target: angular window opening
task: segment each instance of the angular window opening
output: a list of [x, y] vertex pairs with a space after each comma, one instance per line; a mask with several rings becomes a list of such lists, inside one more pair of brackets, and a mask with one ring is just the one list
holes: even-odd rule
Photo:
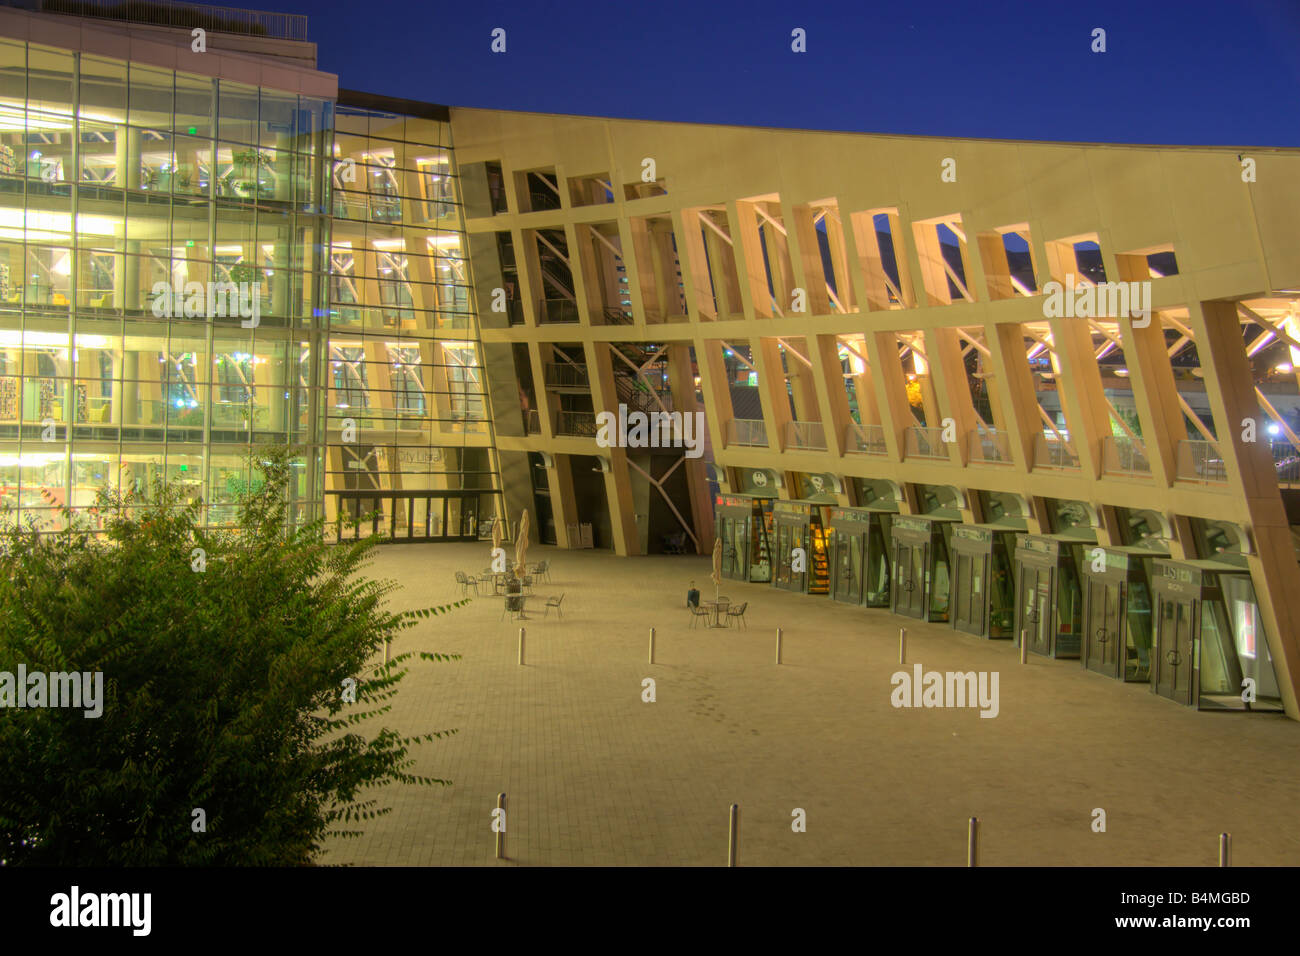
[[724, 205], [683, 210], [686, 227], [690, 273], [701, 315], [711, 319], [740, 318], [744, 313], [734, 247], [733, 232]]
[[726, 427], [726, 445], [766, 447], [770, 442], [766, 430], [758, 376], [752, 361], [751, 346], [746, 342], [734, 342], [716, 341], [709, 344], [720, 354], [723, 373], [723, 386], [726, 390], [724, 407], [730, 410], [731, 415]]
[[913, 227], [928, 305], [942, 305], [965, 301], [977, 301], [967, 281], [967, 259], [966, 239], [960, 216], [955, 214], [915, 223]]
[[[467, 218], [482, 218], [508, 212], [503, 171], [500, 161], [487, 161], [464, 164], [459, 169], [465, 214]], [[335, 173], [336, 189], [339, 188], [340, 173], [344, 167], [340, 164]]]
[[808, 352], [808, 341], [803, 337], [791, 337], [777, 340], [778, 351], [780, 355], [790, 403], [791, 420], [787, 425], [783, 448], [797, 450], [824, 450], [828, 447], [822, 424], [814, 377]]
[[1141, 281], [1166, 277], [1180, 274], [1172, 242], [1143, 249], [1116, 254], [1116, 262], [1120, 281]]
[[538, 278], [535, 283], [540, 287], [534, 289], [538, 321], [544, 323], [574, 323], [580, 320], [572, 275], [572, 267], [564, 229], [542, 229], [525, 232], [525, 237], [532, 237], [532, 252], [537, 256], [535, 274]]
[[648, 183], [640, 180], [623, 184], [624, 199], [631, 200], [653, 198], [667, 195], [666, 179], [660, 178]]
[[598, 173], [589, 176], [575, 177], [568, 177], [567, 182], [570, 194], [571, 205], [577, 207], [614, 203], [614, 189], [610, 175], [606, 173]]
[[866, 278], [866, 296], [868, 308], [873, 311], [892, 310], [915, 307], [915, 299], [905, 251], [902, 246], [900, 221], [897, 209], [889, 208], [853, 213], [851, 217], [860, 265]]
[[682, 266], [678, 256], [677, 243], [671, 218], [667, 216], [656, 217], [632, 218], [628, 220], [638, 274], [638, 283], [647, 322], [686, 321], [688, 312]]
[[627, 325], [633, 322], [632, 298], [626, 266], [623, 259], [620, 233], [616, 222], [578, 224], [575, 228], [581, 240], [579, 258], [585, 281], [584, 285], [590, 313], [597, 324], [616, 325]]
[[521, 206], [521, 212], [530, 212], [556, 210], [563, 208], [556, 172], [552, 168], [530, 171], [516, 172], [516, 186]]
[[[1107, 281], [1104, 260], [1097, 235], [1092, 233], [1046, 242], [1045, 246], [1051, 278], [1071, 289], [1081, 284], [1098, 284]], [[1073, 283], [1069, 282], [1068, 276], [1073, 276]]]
[[993, 231], [979, 234], [979, 244], [990, 300], [1004, 300], [1039, 293], [1037, 283], [1030, 231], [1026, 223], [1000, 227]]
[[[790, 256], [787, 228], [782, 219], [779, 195], [773, 194], [737, 201], [737, 211], [744, 240], [743, 254], [747, 279], [756, 315], [763, 317], [784, 316], [792, 312], [795, 283]], [[805, 311], [820, 311], [817, 297], [811, 294], [803, 305]], [[820, 300], [825, 300], [824, 291]]]
[[799, 253], [806, 280], [810, 286], [807, 292], [808, 310], [816, 314], [857, 312], [853, 288], [848, 269], [848, 254], [837, 204], [832, 198], [812, 203], [794, 207], [793, 214], [798, 239]]

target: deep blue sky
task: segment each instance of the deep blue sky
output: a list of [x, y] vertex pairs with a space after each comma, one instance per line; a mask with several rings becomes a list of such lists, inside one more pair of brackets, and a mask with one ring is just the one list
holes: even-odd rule
[[[951, 136], [1109, 142], [1300, 146], [1300, 0], [937, 0], [869, 0], [798, 3], [658, 0], [572, 0], [495, 3], [400, 0], [268, 0], [262, 7], [309, 15], [309, 37], [319, 44], [320, 68], [338, 73], [343, 87], [454, 105], [698, 122]], [[497, 26], [507, 29], [507, 53], [490, 53], [490, 31]], [[1090, 53], [1092, 28], [1107, 29], [1107, 53]], [[792, 28], [807, 30], [807, 53], [790, 52]]]

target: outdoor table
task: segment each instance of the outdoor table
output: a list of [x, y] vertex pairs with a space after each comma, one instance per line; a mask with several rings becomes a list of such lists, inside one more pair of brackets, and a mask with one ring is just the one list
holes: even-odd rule
[[711, 610], [712, 614], [712, 620], [708, 622], [708, 627], [719, 627], [724, 625], [720, 623], [720, 612], [722, 608], [730, 606], [730, 602], [724, 601], [703, 601], [700, 606]]
[[[526, 620], [530, 619], [526, 613], [526, 603], [529, 596], [522, 593], [508, 593], [505, 597], [506, 605], [506, 609], [511, 613], [516, 615], [516, 619], [521, 620]], [[518, 603], [513, 609], [510, 603], [512, 599], [517, 599]]]

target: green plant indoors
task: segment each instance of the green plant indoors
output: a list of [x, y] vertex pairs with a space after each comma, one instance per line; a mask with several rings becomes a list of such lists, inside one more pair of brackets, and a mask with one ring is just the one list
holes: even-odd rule
[[[424, 620], [461, 604], [393, 613], [386, 603], [396, 584], [362, 576], [376, 539], [333, 545], [322, 544], [319, 523], [287, 532], [290, 454], [264, 451], [254, 460], [262, 478], [249, 483], [235, 528], [211, 530], [201, 528], [199, 503], [182, 500], [182, 489], [156, 482], [147, 495], [101, 491], [95, 509], [64, 515], [74, 530], [42, 535], [10, 523], [0, 534], [0, 672], [103, 672], [102, 717], [86, 717], [82, 709], [0, 709], [0, 860], [9, 865], [300, 865], [314, 862], [329, 836], [359, 836], [366, 821], [388, 812], [372, 791], [389, 784], [446, 785], [449, 781], [413, 774], [413, 748], [456, 731], [404, 735], [381, 724], [413, 654], [378, 665], [385, 643]], [[459, 656], [421, 653], [425, 661], [456, 660]], [[83, 533], [100, 522], [104, 535]]]

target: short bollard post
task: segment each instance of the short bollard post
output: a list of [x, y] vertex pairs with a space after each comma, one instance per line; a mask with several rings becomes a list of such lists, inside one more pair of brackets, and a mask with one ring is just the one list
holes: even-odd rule
[[649, 664], [655, 664], [655, 628], [651, 627], [649, 630]]
[[1021, 633], [1020, 650], [1020, 662], [1023, 664], [1027, 664], [1027, 632], [1023, 629]]
[[899, 663], [906, 663], [906, 627], [900, 627], [899, 632]]
[[498, 794], [497, 808], [499, 813], [495, 814], [494, 828], [496, 832], [495, 839], [495, 855], [498, 860], [505, 859], [506, 794], [503, 792]]
[[979, 821], [977, 817], [971, 817], [969, 821], [968, 848], [968, 867], [976, 867], [978, 864], [978, 845]]
[[729, 820], [728, 859], [728, 867], [736, 867], [739, 821], [739, 809], [737, 804], [730, 805]]
[[776, 630], [776, 664], [779, 665], [782, 663], [782, 628], [778, 627]]
[[1228, 833], [1221, 833], [1219, 839], [1219, 867], [1231, 867], [1231, 862], [1230, 856], [1231, 852], [1231, 835]]
[[525, 628], [521, 627], [519, 630], [518, 641], [518, 665], [524, 665], [525, 661]]

